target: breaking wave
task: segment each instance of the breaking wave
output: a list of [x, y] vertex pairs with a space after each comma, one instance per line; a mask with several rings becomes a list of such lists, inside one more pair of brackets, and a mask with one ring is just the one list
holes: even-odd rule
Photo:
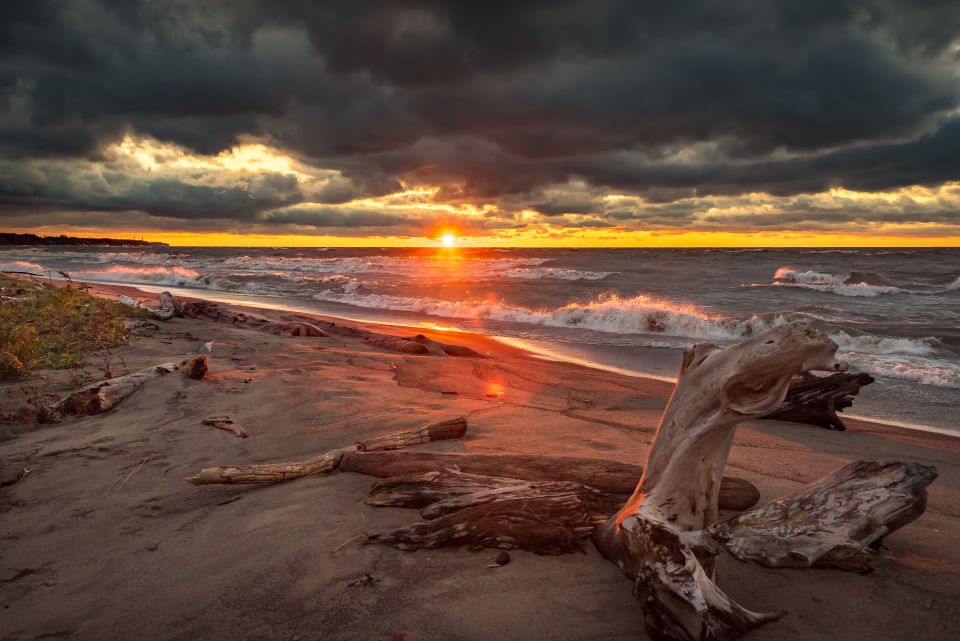
[[872, 279], [867, 275], [852, 274], [844, 276], [814, 271], [797, 271], [787, 267], [781, 267], [774, 275], [774, 285], [799, 287], [846, 296], [863, 297], [873, 297], [885, 294], [894, 294], [904, 292], [901, 288], [884, 284], [880, 278]]
[[90, 270], [74, 272], [70, 275], [77, 279], [107, 282], [164, 284], [173, 286], [210, 288], [222, 283], [208, 276], [203, 276], [197, 271], [180, 266], [166, 267], [140, 267], [113, 266], [100, 270]]

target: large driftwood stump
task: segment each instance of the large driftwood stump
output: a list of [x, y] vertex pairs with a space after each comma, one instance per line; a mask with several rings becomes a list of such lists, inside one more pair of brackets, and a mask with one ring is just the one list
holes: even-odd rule
[[846, 429], [838, 414], [852, 405], [854, 398], [863, 386], [873, 383], [875, 379], [867, 373], [848, 373], [844, 372], [822, 377], [808, 377], [793, 381], [790, 385], [783, 403], [772, 413], [762, 418], [810, 424], [839, 431]]
[[834, 371], [840, 368], [833, 358], [838, 346], [811, 325], [797, 323], [772, 329], [722, 350], [711, 344], [701, 344], [685, 352], [676, 389], [665, 410], [643, 474], [630, 500], [593, 536], [598, 548], [632, 580], [643, 610], [648, 633], [652, 638], [702, 641], [735, 638], [777, 617], [775, 613], [753, 613], [732, 601], [712, 582], [712, 558], [705, 557], [702, 565], [693, 550], [703, 551], [703, 531], [717, 521], [719, 486], [737, 424], [743, 420], [765, 416], [782, 404], [792, 377], [814, 370]]
[[872, 560], [868, 548], [878, 546], [884, 537], [920, 516], [926, 507], [926, 487], [938, 476], [935, 468], [921, 464], [896, 462], [884, 463], [856, 461], [802, 489], [715, 526], [711, 531], [735, 557], [771, 567], [829, 567], [860, 572], [872, 570]]

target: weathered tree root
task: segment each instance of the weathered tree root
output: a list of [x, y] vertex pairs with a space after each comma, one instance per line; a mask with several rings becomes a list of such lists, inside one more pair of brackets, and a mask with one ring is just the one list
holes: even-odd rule
[[795, 380], [791, 382], [784, 400], [777, 410], [762, 418], [810, 424], [839, 431], [845, 430], [845, 426], [837, 413], [852, 405], [854, 398], [863, 386], [873, 383], [875, 379], [867, 373], [837, 373], [824, 377], [809, 377]]
[[[451, 469], [477, 475], [536, 481], [561, 481], [578, 483], [604, 492], [625, 495], [631, 493], [644, 469], [639, 466], [598, 459], [571, 457], [562, 457], [406, 451], [402, 452], [348, 452], [340, 463], [339, 470], [385, 478]], [[718, 494], [720, 509], [741, 511], [753, 507], [759, 499], [759, 491], [751, 482], [735, 477], [722, 477]]]
[[460, 418], [439, 423], [420, 429], [372, 439], [329, 451], [303, 461], [206, 468], [185, 480], [195, 485], [216, 484], [265, 484], [281, 482], [327, 472], [336, 469], [344, 455], [349, 452], [377, 450], [385, 450], [438, 440], [463, 437], [467, 428], [466, 418]]
[[856, 461], [801, 489], [711, 528], [710, 533], [723, 541], [728, 551], [741, 560], [755, 562], [768, 567], [828, 567], [864, 573], [872, 570], [872, 559], [868, 548], [878, 546], [884, 537], [916, 519], [924, 512], [926, 504], [926, 487], [936, 479], [937, 472], [934, 467], [913, 463]]

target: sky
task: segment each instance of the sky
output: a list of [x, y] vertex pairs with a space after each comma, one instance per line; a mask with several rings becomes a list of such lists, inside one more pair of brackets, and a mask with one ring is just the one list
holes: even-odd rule
[[960, 1], [759, 0], [642, 2], [638, 0], [482, 2], [207, 0], [6, 0], [0, 4], [0, 231], [144, 238], [191, 245], [430, 245], [449, 232], [464, 246], [681, 246], [960, 245]]

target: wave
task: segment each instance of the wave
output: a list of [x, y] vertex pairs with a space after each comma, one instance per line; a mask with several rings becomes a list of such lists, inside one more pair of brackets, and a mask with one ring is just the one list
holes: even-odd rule
[[788, 318], [782, 315], [756, 316], [741, 320], [710, 315], [693, 306], [678, 304], [644, 295], [628, 298], [609, 294], [587, 303], [572, 303], [553, 310], [537, 310], [496, 301], [447, 301], [428, 298], [414, 298], [381, 294], [345, 293], [341, 291], [328, 290], [314, 294], [315, 299], [341, 303], [362, 307], [422, 313], [437, 316], [475, 320], [487, 320], [571, 328], [579, 328], [610, 333], [631, 334], [654, 333], [687, 338], [729, 340], [752, 335], [764, 329], [788, 322]]
[[0, 271], [28, 271], [47, 272], [46, 268], [41, 265], [22, 260], [16, 260], [11, 262], [6, 262], [0, 263]]
[[949, 291], [960, 290], [960, 277], [957, 277], [954, 281], [946, 286], [945, 289]]
[[618, 272], [601, 272], [582, 270], [555, 268], [553, 267], [538, 267], [534, 268], [513, 268], [499, 274], [508, 278], [539, 279], [578, 280], [600, 280]]
[[108, 282], [131, 283], [151, 283], [185, 287], [213, 288], [223, 284], [222, 280], [202, 275], [197, 271], [180, 266], [166, 267], [142, 267], [112, 266], [107, 269], [78, 271], [71, 274], [74, 278], [82, 280], [90, 280]]
[[839, 275], [814, 271], [798, 271], [788, 267], [781, 267], [775, 272], [773, 285], [799, 287], [846, 296], [861, 297], [875, 297], [881, 295], [903, 293], [904, 289], [886, 284], [880, 277], [874, 274], [863, 274], [855, 272], [847, 275]]
[[901, 355], [893, 356], [848, 352], [842, 354], [842, 358], [855, 368], [873, 375], [908, 380], [922, 384], [940, 387], [955, 388], [960, 388], [960, 366], [951, 363]]

